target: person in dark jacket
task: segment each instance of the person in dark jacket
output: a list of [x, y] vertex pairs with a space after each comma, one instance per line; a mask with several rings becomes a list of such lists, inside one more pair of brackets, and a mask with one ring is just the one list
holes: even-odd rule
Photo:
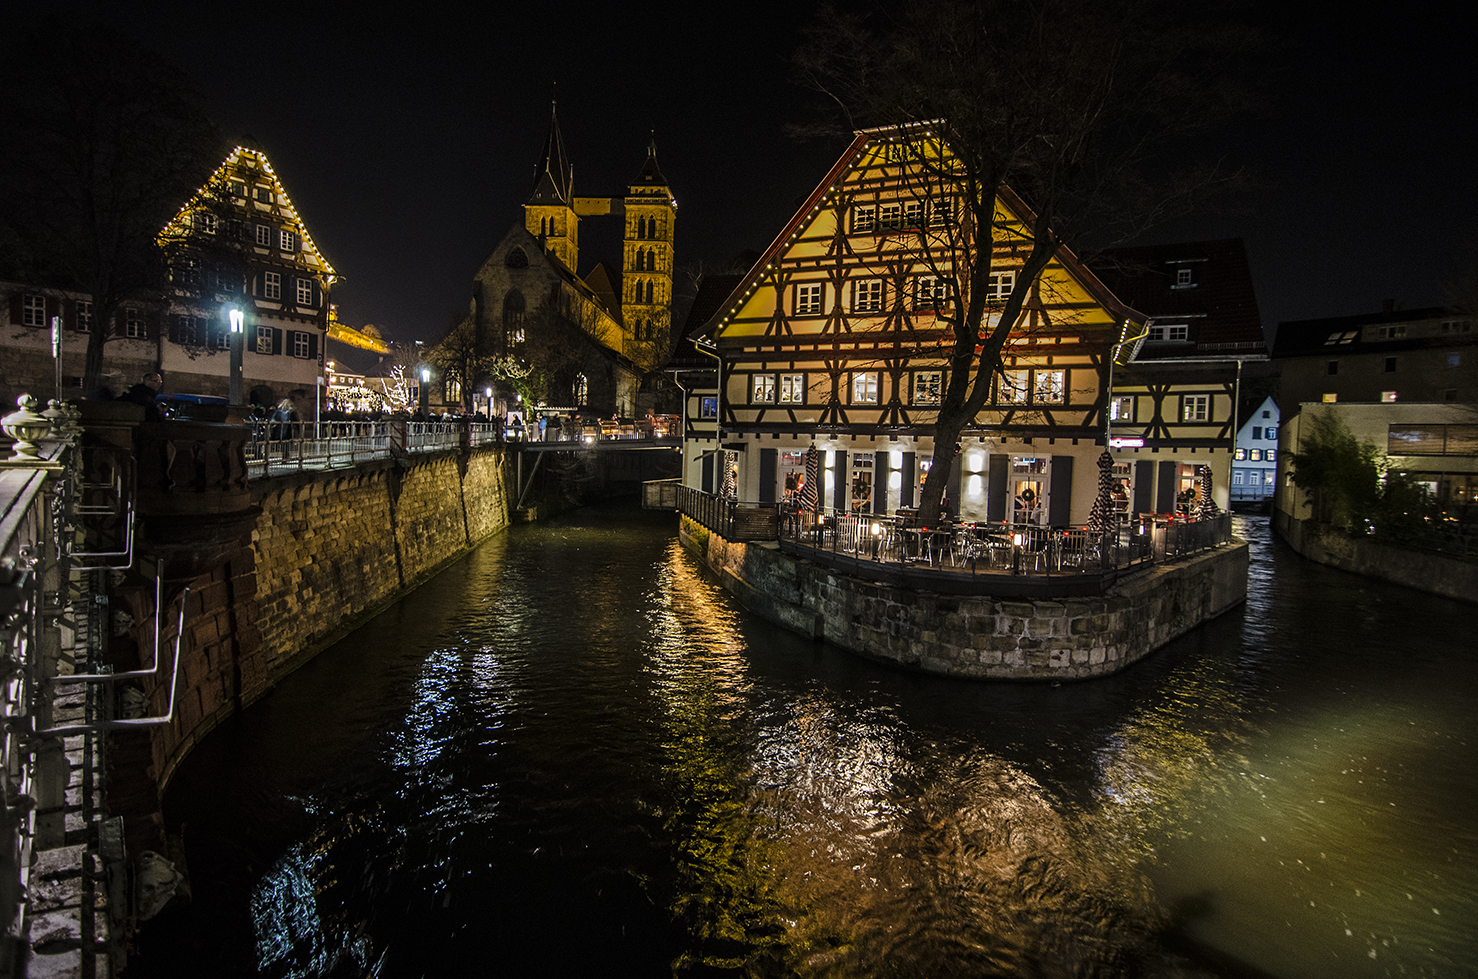
[[150, 422], [160, 421], [163, 417], [157, 401], [157, 396], [162, 387], [162, 375], [155, 370], [143, 375], [141, 382], [134, 385], [126, 392], [118, 398], [118, 400], [139, 405], [145, 409], [145, 421]]

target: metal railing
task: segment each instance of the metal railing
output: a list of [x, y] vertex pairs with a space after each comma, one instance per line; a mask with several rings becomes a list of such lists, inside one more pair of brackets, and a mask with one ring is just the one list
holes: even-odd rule
[[405, 455], [450, 451], [463, 447], [497, 444], [500, 440], [500, 428], [496, 423], [476, 422], [426, 422], [392, 419], [378, 421], [252, 422], [252, 437], [245, 448], [248, 472], [253, 479], [302, 471], [317, 471], [351, 467], [359, 463]]
[[[731, 540], [778, 540], [782, 549], [878, 580], [907, 581], [918, 586], [970, 590], [971, 581], [983, 591], [999, 588], [1004, 579], [1077, 579], [1076, 591], [1102, 586], [1124, 572], [1215, 548], [1233, 539], [1229, 512], [1205, 519], [1150, 514], [1119, 525], [1104, 534], [1091, 534], [1086, 527], [1045, 527], [1029, 524], [974, 522], [954, 522], [934, 527], [917, 526], [910, 517], [744, 503], [680, 486], [676, 488], [676, 509], [706, 528]], [[773, 513], [777, 522], [769, 537], [756, 532], [757, 522], [741, 519], [746, 512]]]

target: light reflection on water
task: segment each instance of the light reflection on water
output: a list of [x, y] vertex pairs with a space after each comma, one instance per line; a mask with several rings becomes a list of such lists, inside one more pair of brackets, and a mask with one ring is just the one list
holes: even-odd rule
[[[483, 970], [505, 975], [1004, 976], [1107, 975], [1460, 976], [1478, 953], [1474, 879], [1473, 679], [1442, 657], [1460, 645], [1464, 608], [1309, 566], [1267, 542], [1264, 522], [1242, 524], [1257, 539], [1250, 602], [1119, 677], [1090, 684], [1000, 686], [951, 682], [885, 668], [797, 638], [741, 613], [671, 538], [671, 523], [605, 510], [509, 532], [311, 665], [200, 747], [171, 786], [165, 813], [185, 831], [197, 901], [144, 940], [129, 975], [428, 976]], [[1416, 614], [1426, 642], [1396, 654], [1382, 638], [1410, 628]]]

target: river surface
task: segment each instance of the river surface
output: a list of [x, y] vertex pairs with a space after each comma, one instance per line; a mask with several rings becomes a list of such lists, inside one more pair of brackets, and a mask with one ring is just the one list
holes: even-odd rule
[[503, 533], [288, 679], [280, 688], [210, 735], [182, 766], [165, 797], [166, 819], [184, 838], [194, 901], [169, 907], [139, 940], [126, 976], [384, 977], [701, 976], [907, 977], [1208, 976], [1342, 977], [1478, 975], [1478, 676], [1472, 607], [1310, 564], [1270, 538], [1266, 519], [1238, 520], [1253, 546], [1249, 601], [1114, 678], [1058, 685], [969, 683], [909, 673], [801, 639], [742, 612], [677, 543], [674, 517], [606, 506]]

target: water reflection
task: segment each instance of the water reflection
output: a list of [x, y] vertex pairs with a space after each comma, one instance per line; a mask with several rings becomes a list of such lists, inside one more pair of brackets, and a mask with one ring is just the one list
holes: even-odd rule
[[[1064, 686], [963, 684], [886, 668], [795, 637], [740, 612], [673, 539], [670, 524], [615, 511], [595, 511], [501, 537], [309, 667], [198, 748], [171, 788], [165, 813], [185, 834], [196, 895], [164, 957], [144, 943], [129, 975], [407, 976], [452, 975], [912, 976], [1457, 975], [1475, 955], [1474, 815], [1472, 677], [1454, 673], [1439, 651], [1462, 642], [1460, 606], [1389, 592], [1303, 564], [1259, 540], [1250, 603], [1113, 679]], [[1372, 638], [1405, 624], [1417, 603], [1429, 643], [1395, 660]]]

